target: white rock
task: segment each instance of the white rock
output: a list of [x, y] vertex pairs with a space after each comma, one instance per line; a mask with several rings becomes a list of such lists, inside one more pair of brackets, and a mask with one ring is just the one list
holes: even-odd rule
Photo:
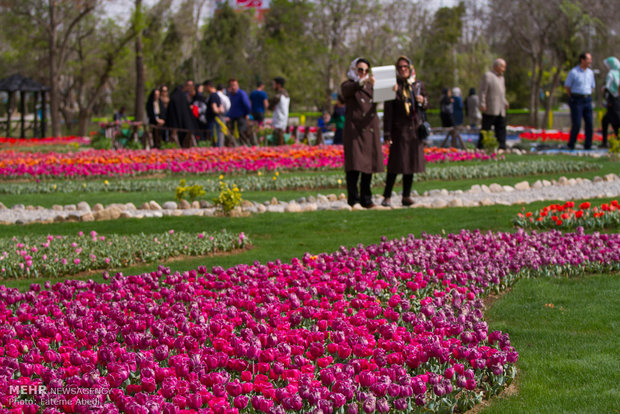
[[444, 196], [448, 196], [449, 194], [448, 190], [446, 189], [442, 189], [440, 192], [441, 195]]
[[485, 206], [489, 206], [494, 205], [494, 203], [491, 199], [487, 198], [484, 199], [480, 201], [480, 205]]
[[65, 211], [75, 211], [77, 210], [77, 206], [74, 204], [67, 204], [69, 205], [65, 205], [64, 208]]
[[125, 204], [126, 211], [135, 211], [137, 210], [136, 206], [131, 202], [129, 202]]
[[486, 194], [487, 194], [491, 193], [490, 188], [486, 185], [482, 184], [481, 187], [482, 192]]
[[81, 216], [81, 221], [86, 222], [90, 222], [95, 221], [95, 217], [94, 216], [91, 212], [87, 212], [87, 213]]
[[474, 207], [478, 206], [478, 202], [471, 200], [465, 200], [463, 203], [464, 207]]
[[481, 186], [477, 184], [474, 184], [468, 191], [468, 193], [474, 194], [478, 194], [482, 192]]
[[543, 187], [543, 184], [541, 180], [537, 180], [537, 181], [533, 183], [531, 187], [535, 189], [539, 189]]
[[0, 210], [7, 210], [6, 206], [1, 202], [0, 203]]
[[307, 203], [303, 205], [303, 210], [304, 212], [313, 211], [317, 211], [317, 204], [315, 203]]
[[523, 181], [518, 183], [514, 185], [515, 190], [524, 191], [529, 190], [530, 188], [529, 182], [525, 181]]
[[603, 182], [604, 181], [602, 177], [598, 176], [595, 176], [593, 180], [594, 184], [595, 183]]
[[64, 210], [63, 206], [56, 204], [55, 203], [52, 207], [52, 210], [55, 211], [62, 211]]
[[162, 208], [156, 201], [152, 200], [149, 202], [150, 210], [162, 210]]
[[89, 212], [91, 211], [91, 207], [90, 206], [87, 202], [83, 201], [82, 201], [77, 204], [77, 210], [81, 211], [85, 211]]
[[431, 205], [432, 208], [443, 208], [447, 207], [448, 203], [444, 200], [442, 199], [438, 199], [434, 201], [433, 201]]
[[494, 183], [490, 185], [489, 188], [492, 193], [498, 193], [503, 192], [503, 187], [500, 185], [496, 183]]
[[549, 180], [543, 179], [542, 182], [543, 186], [546, 187], [552, 186], [552, 184]]
[[176, 210], [178, 207], [176, 202], [172, 201], [166, 201], [168, 202], [164, 202], [163, 206], [162, 206], [164, 210]]
[[558, 184], [563, 186], [568, 184], [568, 180], [567, 177], [563, 176], [558, 179]]
[[567, 183], [569, 186], [573, 186], [577, 185], [577, 181], [573, 178], [569, 179]]
[[510, 193], [510, 192], [514, 192], [515, 190], [514, 188], [508, 185], [505, 185], [502, 187], [504, 191]]
[[284, 206], [278, 205], [271, 205], [267, 207], [267, 211], [277, 213], [283, 213], [284, 211]]
[[181, 200], [178, 204], [178, 208], [183, 210], [191, 208], [191, 204], [186, 200]]
[[448, 204], [449, 207], [463, 207], [464, 205], [463, 201], [462, 200], [457, 198], [458, 199], [452, 199]]
[[606, 181], [611, 182], [619, 179], [619, 178], [616, 174], [612, 173], [605, 175], [605, 177], [604, 177]]
[[297, 203], [293, 201], [292, 201], [286, 206], [285, 207], [285, 212], [289, 212], [294, 213], [302, 212], [302, 210], [301, 206]]
[[323, 195], [319, 194], [317, 197], [317, 200], [319, 204], [325, 204], [329, 202], [329, 200]]
[[334, 194], [329, 194], [328, 196], [327, 194], [327, 199], [332, 202], [338, 200], [338, 197]]
[[259, 213], [263, 213], [268, 209], [262, 204], [257, 204], [256, 209], [257, 207], [257, 212]]
[[104, 210], [104, 206], [100, 203], [96, 203], [93, 207], [92, 210], [93, 212], [97, 212], [102, 211]]

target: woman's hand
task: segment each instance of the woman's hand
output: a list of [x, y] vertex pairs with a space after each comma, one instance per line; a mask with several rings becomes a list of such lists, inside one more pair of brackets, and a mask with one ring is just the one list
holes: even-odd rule
[[415, 98], [416, 102], [420, 104], [423, 104], [424, 102], [424, 96], [420, 95], [416, 95]]

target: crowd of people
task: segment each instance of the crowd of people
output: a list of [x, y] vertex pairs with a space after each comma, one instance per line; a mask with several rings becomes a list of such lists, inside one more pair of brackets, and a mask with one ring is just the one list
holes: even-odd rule
[[[171, 130], [179, 134], [179, 142], [184, 143], [186, 135], [212, 141], [216, 146], [256, 145], [256, 135], [252, 133], [255, 126], [263, 125], [268, 110], [272, 111], [271, 123], [277, 145], [284, 145], [284, 136], [287, 126], [290, 97], [285, 87], [285, 78], [277, 77], [272, 80], [272, 95], [268, 95], [261, 81], [249, 95], [241, 89], [236, 79], [230, 79], [227, 88], [209, 81], [196, 86], [191, 80], [178, 87], [169, 95], [165, 85], [150, 93], [147, 105], [149, 122], [159, 136], [167, 139]], [[326, 128], [333, 123], [335, 127], [334, 144], [343, 144], [348, 201], [351, 206], [358, 204], [365, 208], [374, 207], [371, 190], [372, 174], [384, 171], [380, 121], [373, 96], [375, 81], [369, 59], [357, 58], [351, 62], [332, 114], [325, 112], [319, 120], [319, 128]], [[411, 195], [413, 174], [425, 172], [424, 141], [427, 133], [422, 130], [429, 102], [424, 83], [417, 79], [414, 65], [408, 57], [400, 56], [395, 63], [396, 71], [395, 99], [384, 102], [383, 143], [390, 146], [382, 205], [390, 207], [393, 189], [398, 173], [403, 175], [402, 205], [407, 206], [414, 204]], [[506, 149], [506, 113], [509, 107], [506, 97], [505, 78], [506, 62], [498, 57], [490, 70], [483, 74], [477, 94], [473, 87], [464, 102], [459, 88], [445, 89], [440, 100], [440, 116], [443, 127], [452, 127], [464, 124], [466, 115], [472, 128], [481, 123], [477, 147], [482, 148], [484, 131], [493, 130], [500, 149]], [[569, 72], [565, 84], [569, 99], [572, 124], [568, 149], [574, 149], [582, 117], [585, 121], [585, 150], [590, 149], [592, 144], [592, 93], [595, 87], [594, 76], [590, 67], [593, 58], [588, 52], [580, 55], [579, 64]], [[613, 56], [603, 61], [609, 70], [603, 90], [606, 98], [607, 112], [603, 120], [603, 146], [607, 146], [607, 128], [611, 124], [617, 137], [620, 126], [620, 61]]]
[[272, 81], [273, 93], [271, 99], [264, 90], [264, 83], [259, 82], [256, 89], [249, 94], [240, 87], [237, 79], [231, 78], [226, 89], [210, 80], [197, 85], [191, 80], [187, 80], [183, 86], [177, 86], [171, 94], [167, 86], [163, 85], [153, 90], [147, 99], [146, 110], [153, 137], [154, 147], [159, 147], [163, 141], [174, 140], [185, 147], [195, 145], [194, 139], [211, 142], [215, 146], [257, 145], [256, 127], [264, 125], [267, 110], [272, 111], [271, 125], [279, 145], [284, 143], [284, 133], [287, 126], [290, 101], [289, 95], [285, 88], [285, 78], [277, 77]]

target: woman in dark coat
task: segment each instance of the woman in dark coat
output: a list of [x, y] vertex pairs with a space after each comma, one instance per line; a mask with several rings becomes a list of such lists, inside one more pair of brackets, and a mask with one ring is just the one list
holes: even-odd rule
[[424, 142], [418, 138], [417, 131], [422, 122], [419, 109], [428, 109], [428, 100], [423, 82], [415, 81], [415, 70], [409, 58], [401, 56], [396, 63], [397, 73], [396, 99], [385, 103], [384, 112], [384, 140], [390, 144], [386, 184], [383, 195], [384, 199], [381, 204], [385, 206], [390, 206], [390, 199], [397, 174], [403, 174], [403, 188], [402, 205], [411, 206], [414, 202], [410, 196], [413, 178], [413, 173], [420, 173], [425, 171]]
[[[343, 140], [344, 144], [345, 166], [348, 195], [348, 204], [352, 206], [358, 202], [365, 208], [373, 208], [371, 188], [372, 173], [384, 171], [383, 156], [380, 138], [380, 126], [375, 104], [373, 98], [374, 77], [370, 74], [370, 64], [366, 59], [356, 58], [351, 64], [347, 74], [348, 80], [341, 85], [341, 90], [346, 104], [344, 134]], [[361, 174], [360, 190], [358, 192], [358, 181]]]

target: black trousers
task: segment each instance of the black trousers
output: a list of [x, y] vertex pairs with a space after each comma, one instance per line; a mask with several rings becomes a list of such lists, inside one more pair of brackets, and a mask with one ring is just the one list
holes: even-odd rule
[[[359, 171], [346, 171], [346, 177], [348, 196], [348, 204], [352, 207], [355, 203], [359, 203], [363, 206], [367, 206], [372, 203], [371, 182], [372, 178], [372, 174], [362, 173]], [[358, 192], [358, 181], [361, 174], [360, 190]]]
[[[392, 193], [393, 187], [395, 183], [397, 177], [397, 173], [387, 173], [385, 188], [383, 194], [384, 198], [390, 198]], [[403, 174], [403, 191], [402, 198], [410, 197], [413, 179], [413, 174]]]
[[[496, 116], [483, 114], [481, 124], [481, 131], [484, 130], [489, 131], [493, 127], [500, 149], [506, 149], [506, 117], [499, 115]], [[482, 134], [481, 132], [477, 145], [478, 150], [483, 148], [482, 141]]]

